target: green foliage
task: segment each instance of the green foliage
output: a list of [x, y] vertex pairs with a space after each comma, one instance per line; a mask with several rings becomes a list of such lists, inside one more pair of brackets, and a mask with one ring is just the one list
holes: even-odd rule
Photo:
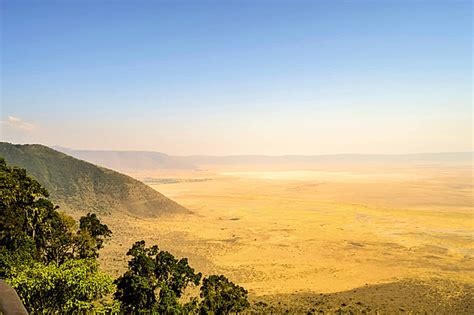
[[200, 310], [202, 314], [214, 313], [215, 314], [225, 314], [239, 312], [243, 311], [245, 308], [249, 307], [249, 304], [247, 296], [248, 292], [243, 288], [231, 282], [223, 275], [212, 275], [203, 279], [203, 283], [201, 289], [201, 296], [202, 300]]
[[19, 249], [15, 251], [11, 251], [4, 247], [0, 246], [0, 278], [7, 279], [12, 276], [12, 274], [15, 270], [15, 268], [20, 267], [31, 265], [32, 263], [36, 261], [35, 253], [36, 249], [33, 244], [29, 243], [23, 244]]
[[65, 214], [54, 211], [43, 224], [48, 225], [47, 234], [45, 232], [42, 251], [45, 263], [53, 262], [59, 265], [66, 261], [68, 259], [74, 258], [74, 249], [76, 246], [76, 238], [75, 234], [77, 225], [73, 218]]
[[27, 243], [33, 243], [38, 251], [37, 254], [44, 250], [49, 227], [46, 221], [52, 216], [55, 211], [53, 204], [47, 199], [48, 193], [38, 182], [27, 176], [26, 171], [22, 169], [8, 167], [3, 159], [0, 158], [0, 246], [11, 251], [17, 250]]
[[80, 227], [77, 231], [77, 225], [74, 219], [63, 213], [59, 213], [56, 208], [48, 199], [48, 192], [35, 180], [28, 176], [24, 169], [8, 167], [4, 160], [0, 158], [0, 247], [11, 252], [22, 251], [25, 245], [32, 256], [46, 263], [54, 262], [58, 265], [71, 258], [93, 258], [98, 257], [98, 252], [103, 246], [104, 240], [110, 237], [112, 233], [105, 224], [102, 224], [95, 214], [90, 214], [80, 219]]
[[96, 260], [98, 250], [103, 247], [104, 239], [110, 237], [111, 231], [92, 214], [82, 218], [79, 231], [74, 219], [63, 213], [58, 212], [56, 207], [48, 200], [48, 192], [35, 180], [29, 177], [24, 169], [8, 167], [4, 160], [0, 158], [0, 276], [12, 284], [31, 313], [61, 313], [82, 310], [91, 310], [94, 306], [93, 301], [113, 291], [113, 283], [110, 277], [98, 271]]
[[96, 305], [93, 312], [95, 314], [121, 314], [121, 306], [119, 301], [111, 300], [109, 298], [100, 300], [100, 304]]
[[95, 240], [97, 251], [104, 247], [103, 246], [104, 239], [109, 237], [113, 234], [106, 225], [101, 223], [96, 214], [92, 213], [93, 214], [89, 213], [85, 216], [80, 218], [80, 232], [88, 233]]
[[243, 288], [229, 281], [226, 277], [214, 275], [204, 279], [201, 289], [201, 302], [196, 298], [192, 298], [188, 303], [182, 304], [180, 299], [185, 288], [189, 285], [199, 285], [202, 273], [195, 273], [194, 269], [190, 267], [186, 258], [178, 259], [168, 252], [159, 250], [158, 246], [146, 247], [144, 241], [139, 241], [134, 244], [127, 254], [131, 256], [128, 270], [115, 281], [117, 288], [115, 299], [121, 302], [122, 310], [127, 313], [152, 311], [162, 314], [171, 314], [182, 313], [187, 314], [200, 312], [204, 314], [212, 313], [217, 314], [226, 314], [244, 311], [249, 305], [247, 291]]
[[98, 252], [103, 246], [104, 240], [111, 237], [112, 233], [106, 225], [101, 223], [96, 214], [87, 213], [89, 214], [80, 218], [80, 222], [78, 234], [77, 239], [78, 246], [77, 246], [79, 258], [87, 258], [98, 257]]
[[104, 274], [98, 271], [97, 263], [91, 259], [84, 260], [68, 260], [58, 267], [55, 263], [45, 264], [37, 262], [29, 266], [25, 266], [14, 268], [7, 281], [15, 288], [30, 313], [70, 313], [76, 311], [92, 310], [94, 307], [93, 301], [113, 291], [113, 281], [110, 276]]
[[195, 273], [194, 269], [190, 267], [186, 258], [177, 259], [168, 252], [159, 250], [157, 246], [147, 248], [144, 241], [139, 241], [134, 244], [127, 254], [133, 257], [129, 262], [129, 270], [123, 275], [116, 280], [117, 290], [114, 297], [121, 302], [123, 310], [127, 312], [148, 311], [153, 310], [166, 313], [173, 312], [182, 311], [184, 306], [178, 302], [185, 288], [189, 285], [199, 285], [201, 277], [201, 273]]

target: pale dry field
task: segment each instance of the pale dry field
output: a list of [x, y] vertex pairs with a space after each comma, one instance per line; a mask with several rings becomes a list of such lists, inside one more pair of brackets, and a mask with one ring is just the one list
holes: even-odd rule
[[260, 170], [256, 168], [207, 166], [206, 171], [169, 171], [165, 173], [131, 174], [138, 178], [146, 178], [149, 185], [193, 211], [193, 215], [168, 216], [146, 220], [123, 216], [103, 217], [115, 234], [101, 253], [102, 267], [116, 275], [122, 272], [126, 265], [125, 252], [135, 240], [143, 239], [177, 255], [188, 257], [192, 266], [206, 274], [221, 273], [248, 289], [253, 296], [302, 292], [328, 293], [342, 291], [373, 284], [379, 284], [406, 279], [444, 279], [474, 284], [473, 203], [472, 170], [470, 166], [404, 165], [326, 167], [309, 170]]

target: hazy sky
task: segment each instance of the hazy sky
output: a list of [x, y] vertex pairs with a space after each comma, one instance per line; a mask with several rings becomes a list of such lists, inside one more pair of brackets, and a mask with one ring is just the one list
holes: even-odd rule
[[84, 1], [36, 1], [2, 0], [1, 140], [13, 142], [31, 142], [85, 149], [155, 150], [173, 154], [308, 154], [331, 153], [398, 153], [472, 150], [472, 5], [470, 1], [273, 1], [267, 0], [243, 1]]

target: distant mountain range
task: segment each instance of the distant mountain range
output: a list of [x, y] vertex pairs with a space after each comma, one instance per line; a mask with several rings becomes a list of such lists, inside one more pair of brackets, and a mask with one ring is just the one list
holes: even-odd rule
[[52, 200], [64, 210], [83, 213], [92, 212], [105, 214], [117, 212], [121, 212], [140, 217], [152, 217], [172, 213], [190, 213], [190, 211], [141, 182], [122, 174], [75, 158], [42, 145], [16, 145], [0, 141], [0, 157], [4, 158], [8, 164], [25, 168], [29, 174], [40, 182], [49, 191]]
[[168, 169], [195, 169], [198, 167], [186, 158], [168, 155], [160, 152], [138, 151], [113, 151], [77, 150], [61, 147], [53, 147], [54, 149], [83, 160], [112, 169], [122, 171], [145, 170]]
[[54, 202], [67, 211], [110, 213], [118, 211], [141, 217], [151, 217], [169, 213], [189, 213], [190, 211], [139, 181], [115, 171], [123, 172], [177, 170], [198, 170], [214, 166], [255, 166], [269, 168], [275, 167], [291, 169], [302, 169], [328, 165], [365, 164], [375, 164], [384, 165], [390, 163], [407, 163], [419, 165], [434, 164], [472, 164], [474, 152], [383, 155], [349, 154], [304, 156], [298, 155], [276, 156], [250, 155], [222, 156], [173, 156], [158, 152], [136, 151], [112, 151], [78, 150], [58, 147], [54, 149], [41, 145], [18, 145], [0, 142], [0, 155], [10, 164], [27, 169], [28, 173], [35, 178], [48, 189]]
[[275, 156], [253, 155], [210, 156], [204, 155], [182, 156], [174, 156], [159, 152], [139, 151], [111, 151], [89, 150], [76, 150], [59, 147], [54, 147], [58, 150], [75, 157], [122, 172], [166, 170], [197, 170], [212, 166], [225, 166], [234, 165], [243, 166], [247, 165], [269, 167], [299, 168], [325, 166], [323, 165], [366, 164], [404, 163], [419, 164], [462, 163], [473, 163], [473, 152], [428, 153], [387, 155], [379, 154], [347, 154], [325, 155], [289, 155]]

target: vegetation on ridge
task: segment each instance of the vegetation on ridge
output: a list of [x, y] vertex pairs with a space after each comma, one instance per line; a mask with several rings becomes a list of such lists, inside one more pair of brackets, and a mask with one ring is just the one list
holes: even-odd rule
[[50, 192], [52, 201], [63, 209], [84, 214], [91, 212], [102, 214], [108, 214], [116, 212], [124, 212], [140, 217], [151, 217], [167, 213], [190, 213], [187, 209], [173, 201], [146, 185], [128, 176], [116, 172], [75, 158], [42, 145], [16, 145], [0, 141], [0, 154], [9, 164], [23, 168], [34, 178]]

